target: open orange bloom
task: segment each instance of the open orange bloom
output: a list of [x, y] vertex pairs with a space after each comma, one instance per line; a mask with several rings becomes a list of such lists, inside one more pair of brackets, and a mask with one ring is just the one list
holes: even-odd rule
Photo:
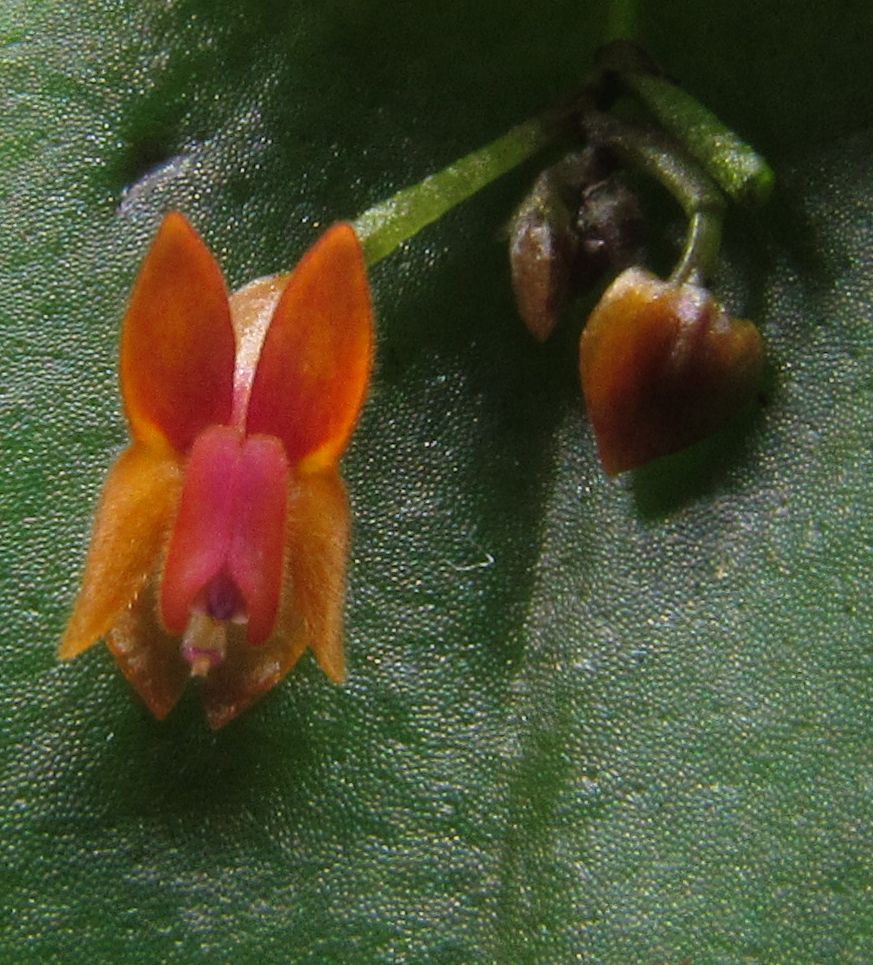
[[219, 267], [202, 240], [180, 213], [171, 213], [164, 221], [140, 271], [124, 322], [119, 379], [133, 442], [110, 471], [95, 522], [81, 589], [59, 649], [62, 660], [74, 658], [103, 636], [124, 674], [158, 719], [165, 717], [177, 702], [190, 675], [205, 677], [202, 694], [210, 726], [221, 727], [282, 679], [309, 646], [330, 679], [343, 681], [342, 607], [349, 532], [349, 507], [337, 466], [360, 413], [371, 371], [373, 336], [372, 315], [363, 252], [350, 224], [336, 224], [314, 245], [291, 274], [259, 279], [229, 297]]

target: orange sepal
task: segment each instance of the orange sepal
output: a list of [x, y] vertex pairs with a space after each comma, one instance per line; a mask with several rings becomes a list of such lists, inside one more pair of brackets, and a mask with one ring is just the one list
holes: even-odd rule
[[292, 488], [289, 497], [287, 545], [288, 567], [294, 608], [304, 623], [303, 647], [310, 648], [325, 674], [336, 683], [343, 683], [346, 674], [343, 641], [343, 614], [350, 529], [350, 511], [344, 483], [335, 469], [320, 473], [301, 476]]
[[362, 406], [372, 364], [373, 321], [363, 252], [352, 226], [344, 223], [333, 226], [311, 248], [296, 267], [274, 310], [258, 361], [248, 405], [245, 431], [278, 436], [283, 441], [291, 467], [312, 470], [333, 466], [346, 447]]
[[173, 454], [135, 443], [122, 454], [108, 475], [94, 524], [80, 591], [59, 648], [60, 659], [71, 659], [87, 649], [107, 633], [135, 598], [155, 566], [173, 516], [181, 488], [182, 471]]
[[106, 644], [128, 682], [138, 693], [156, 719], [163, 720], [181, 698], [190, 676], [190, 665], [181, 657], [179, 636], [167, 634], [158, 621], [158, 605], [155, 597], [156, 581], [149, 581], [132, 606], [126, 609], [107, 635]]
[[120, 378], [126, 411], [134, 439], [169, 443], [179, 454], [187, 451], [200, 431], [208, 425], [227, 422], [231, 416], [235, 346], [226, 288], [219, 266], [198, 234], [180, 212], [171, 212], [165, 219], [141, 267], [124, 321], [121, 348]]
[[230, 623], [227, 628], [228, 647], [224, 662], [211, 670], [202, 685], [202, 699], [208, 723], [213, 730], [224, 726], [266, 694], [291, 671], [299, 658], [301, 650], [296, 644], [302, 630], [301, 625], [289, 616], [287, 621], [281, 622], [272, 636], [261, 646], [252, 646], [247, 642], [245, 626]]

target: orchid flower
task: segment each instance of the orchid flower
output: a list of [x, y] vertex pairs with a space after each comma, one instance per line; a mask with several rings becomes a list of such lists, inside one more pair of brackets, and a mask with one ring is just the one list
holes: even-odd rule
[[364, 256], [351, 224], [334, 225], [314, 245], [291, 274], [256, 280], [228, 297], [221, 271], [205, 244], [181, 213], [167, 215], [140, 271], [123, 324], [119, 378], [132, 441], [109, 472], [95, 521], [80, 592], [60, 645], [61, 659], [72, 659], [103, 637], [121, 670], [157, 718], [166, 716], [179, 699], [190, 675], [203, 678], [202, 696], [210, 726], [221, 727], [280, 681], [309, 647], [329, 679], [342, 682], [345, 672], [341, 626], [350, 511], [337, 464], [350, 439], [366, 393], [372, 363], [373, 327]]

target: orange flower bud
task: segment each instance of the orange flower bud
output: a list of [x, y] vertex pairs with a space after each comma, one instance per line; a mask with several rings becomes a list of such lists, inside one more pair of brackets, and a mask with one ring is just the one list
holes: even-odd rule
[[753, 398], [763, 370], [763, 343], [754, 323], [730, 318], [704, 287], [691, 283], [675, 284], [633, 267], [617, 278], [604, 294], [589, 319], [580, 341], [580, 375], [589, 416], [593, 425], [602, 465], [611, 476], [682, 449], [719, 429]]

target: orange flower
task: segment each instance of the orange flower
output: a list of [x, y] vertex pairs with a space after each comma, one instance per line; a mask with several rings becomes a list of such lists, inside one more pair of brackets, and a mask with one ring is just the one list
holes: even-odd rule
[[103, 637], [126, 677], [158, 719], [165, 717], [177, 702], [190, 675], [205, 677], [202, 692], [209, 725], [219, 728], [281, 680], [309, 646], [329, 678], [340, 683], [345, 675], [341, 623], [349, 528], [348, 504], [337, 466], [361, 410], [372, 366], [373, 324], [363, 252], [350, 224], [336, 224], [314, 245], [291, 274], [257, 280], [229, 297], [219, 268], [203, 241], [180, 213], [167, 215], [140, 271], [122, 329], [120, 381], [132, 442], [110, 471], [95, 522], [81, 589], [60, 646], [61, 659], [72, 659]]
[[763, 342], [753, 322], [731, 318], [704, 287], [688, 282], [681, 284], [665, 281], [640, 268], [631, 268], [622, 273], [605, 292], [588, 321], [580, 340], [580, 375], [588, 412], [595, 432], [601, 463], [608, 474], [614, 475], [679, 450], [720, 429], [754, 397], [763, 369]]

